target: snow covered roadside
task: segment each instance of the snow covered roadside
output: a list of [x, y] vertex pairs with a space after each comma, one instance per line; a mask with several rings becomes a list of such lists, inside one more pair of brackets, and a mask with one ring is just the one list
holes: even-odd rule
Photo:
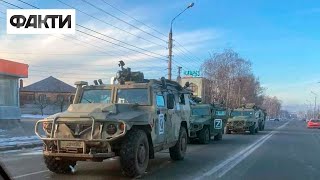
[[42, 115], [44, 116], [40, 115], [27, 114], [23, 114], [22, 113], [21, 118], [27, 118], [42, 119], [47, 117], [50, 115]]
[[20, 136], [18, 137], [4, 138], [0, 138], [0, 151], [14, 150], [15, 149], [30, 148], [40, 146], [42, 145], [42, 141], [36, 136]]

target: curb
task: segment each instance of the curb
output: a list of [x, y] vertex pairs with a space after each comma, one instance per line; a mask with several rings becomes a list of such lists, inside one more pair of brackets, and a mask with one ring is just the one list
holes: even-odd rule
[[16, 145], [8, 146], [0, 147], [0, 152], [3, 151], [13, 150], [17, 150], [26, 148], [30, 148], [39, 147], [43, 145], [43, 142], [38, 142], [29, 144], [18, 145], [20, 144]]

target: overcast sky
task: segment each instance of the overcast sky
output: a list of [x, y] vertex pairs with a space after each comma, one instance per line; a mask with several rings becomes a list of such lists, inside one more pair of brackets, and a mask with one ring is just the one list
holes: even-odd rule
[[[177, 19], [173, 27], [174, 47], [173, 77], [177, 77], [177, 67], [182, 65], [184, 70], [198, 70], [202, 61], [209, 57], [209, 53], [220, 52], [226, 48], [232, 48], [243, 57], [252, 61], [254, 73], [259, 77], [263, 86], [267, 88], [266, 94], [279, 97], [285, 105], [303, 104], [312, 99], [311, 90], [320, 94], [319, 73], [318, 68], [320, 64], [318, 50], [320, 46], [319, 35], [320, 2], [308, 0], [293, 1], [285, 0], [281, 1], [275, 0], [243, 0], [239, 1], [229, 0], [197, 0], [194, 7], [190, 9]], [[114, 40], [79, 27], [77, 29], [112, 42], [112, 44], [78, 32], [74, 36], [50, 35], [7, 35], [5, 27], [4, 14], [10, 5], [0, 2], [0, 58], [22, 62], [29, 64], [29, 78], [25, 79], [26, 85], [35, 82], [51, 75], [70, 84], [78, 79], [91, 81], [100, 78], [108, 82], [118, 69], [117, 62], [122, 59], [134, 70], [144, 71], [147, 78], [158, 78], [166, 75], [167, 71], [166, 57], [168, 53], [166, 47], [167, 36], [171, 19], [191, 2], [186, 0], [173, 1], [169, 0], [154, 1], [132, 0], [108, 0], [109, 5], [100, 0], [95, 0], [93, 6], [81, 0], [62, 0], [66, 3], [94, 17], [90, 17], [77, 10], [77, 23], [108, 36], [121, 41]], [[55, 0], [24, 0], [27, 2], [40, 8], [71, 8]], [[7, 1], [23, 8], [32, 8], [16, 0]], [[136, 45], [142, 53], [122, 48], [113, 44], [125, 46], [134, 49]], [[126, 15], [110, 6], [111, 5], [126, 13]], [[111, 16], [115, 16], [128, 23], [123, 22]], [[142, 24], [134, 19], [138, 20], [148, 25]], [[131, 46], [122, 43], [123, 41]], [[97, 18], [105, 22], [94, 19]]]

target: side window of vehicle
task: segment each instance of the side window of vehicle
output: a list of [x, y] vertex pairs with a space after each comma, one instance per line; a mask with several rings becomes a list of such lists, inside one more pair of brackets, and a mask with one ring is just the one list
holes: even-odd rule
[[167, 94], [167, 108], [170, 109], [174, 109], [175, 105], [175, 98], [174, 94]]
[[165, 105], [164, 96], [160, 95], [156, 95], [156, 103], [158, 107], [165, 107]]
[[179, 103], [185, 105], [185, 95], [184, 94], [180, 94]]

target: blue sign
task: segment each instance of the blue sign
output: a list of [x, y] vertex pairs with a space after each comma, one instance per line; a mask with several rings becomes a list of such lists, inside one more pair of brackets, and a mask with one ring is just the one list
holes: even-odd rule
[[184, 75], [189, 76], [196, 77], [200, 77], [200, 71], [184, 71]]
[[215, 119], [214, 122], [214, 129], [222, 129], [222, 120], [220, 119]]

